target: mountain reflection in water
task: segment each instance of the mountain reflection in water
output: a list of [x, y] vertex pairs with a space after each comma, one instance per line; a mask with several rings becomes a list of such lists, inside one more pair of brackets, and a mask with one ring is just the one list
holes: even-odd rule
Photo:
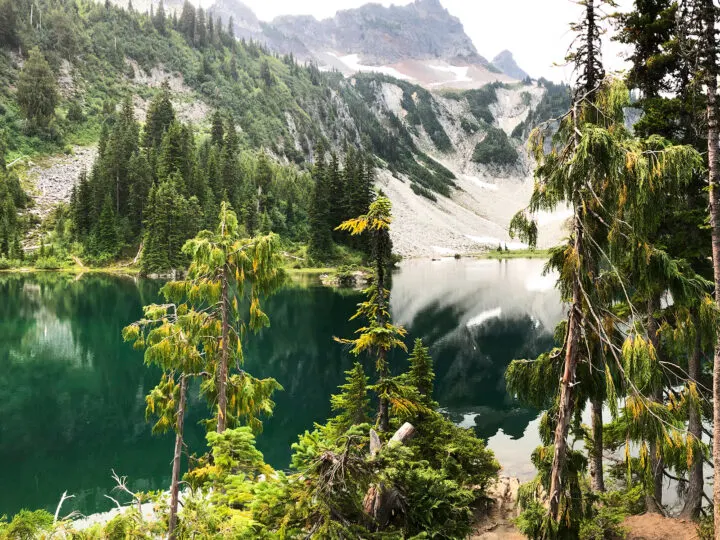
[[[62, 510], [78, 509], [85, 514], [109, 509], [113, 504], [103, 496], [112, 489], [111, 468], [128, 477], [133, 490], [165, 489], [169, 483], [172, 436], [153, 437], [144, 418], [145, 396], [158, 380], [159, 372], [143, 365], [143, 355], [121, 340], [120, 329], [141, 316], [143, 305], [158, 301], [160, 283], [142, 279], [95, 275], [79, 277], [41, 273], [30, 275], [0, 274], [0, 461], [0, 485], [13, 487], [0, 492], [0, 514], [12, 514], [23, 508], [54, 509], [63, 491], [76, 495]], [[488, 441], [509, 474], [530, 476], [529, 453], [538, 442], [534, 423], [538, 413], [515, 404], [505, 393], [504, 370], [512, 358], [530, 358], [551, 345], [552, 329], [564, 313], [551, 277], [542, 277], [543, 260], [488, 261], [405, 261], [393, 277], [391, 310], [396, 321], [409, 329], [408, 346], [419, 336], [431, 347], [437, 370], [436, 399], [457, 423], [476, 429]], [[347, 320], [363, 296], [356, 291], [338, 291], [317, 287], [289, 286], [267, 300], [265, 305], [273, 325], [248, 341], [245, 369], [259, 377], [275, 377], [285, 389], [276, 394], [275, 415], [266, 420], [257, 444], [269, 463], [281, 469], [289, 464], [290, 446], [300, 433], [330, 416], [329, 399], [354, 361], [345, 347], [333, 341], [333, 336], [351, 336], [358, 324]], [[193, 397], [187, 423], [187, 443], [192, 452], [204, 449], [204, 431], [198, 422], [208, 414], [203, 402]], [[394, 355], [393, 370], [405, 369], [406, 355]], [[362, 360], [370, 373], [373, 362], [369, 358]]]

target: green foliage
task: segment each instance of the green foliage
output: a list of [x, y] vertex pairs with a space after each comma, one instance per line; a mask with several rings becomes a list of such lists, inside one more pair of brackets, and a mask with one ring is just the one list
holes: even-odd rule
[[435, 376], [432, 359], [429, 354], [429, 349], [423, 345], [422, 339], [415, 339], [413, 350], [408, 359], [410, 366], [405, 383], [415, 388], [419, 393], [424, 404], [428, 407], [433, 407], [435, 403], [432, 398]]
[[33, 511], [25, 510], [21, 510], [18, 514], [13, 517], [9, 524], [5, 524], [0, 521], [0, 538], [10, 540], [34, 540], [49, 531], [53, 524], [53, 516], [46, 511], [42, 510]]
[[363, 424], [369, 422], [368, 409], [369, 411], [368, 387], [368, 381], [361, 364], [359, 362], [355, 362], [351, 370], [346, 371], [346, 384], [340, 386], [341, 393], [336, 395], [331, 396], [331, 404], [332, 410], [339, 413], [331, 420], [330, 424], [336, 429], [342, 432], [348, 430], [351, 426]]
[[487, 132], [485, 138], [476, 145], [472, 158], [474, 162], [485, 164], [492, 164], [506, 166], [512, 165], [516, 163], [519, 157], [517, 151], [511, 143], [506, 134], [502, 129], [490, 127]]
[[462, 92], [446, 92], [445, 96], [450, 99], [459, 101], [464, 100], [467, 102], [470, 111], [478, 122], [482, 125], [492, 125], [494, 122], [494, 117], [490, 110], [490, 106], [497, 102], [497, 95], [496, 90], [504, 85], [500, 83], [492, 83], [478, 89], [474, 89]]
[[18, 77], [17, 90], [17, 102], [25, 117], [31, 130], [46, 130], [54, 116], [58, 100], [55, 77], [46, 59], [38, 48], [33, 48]]

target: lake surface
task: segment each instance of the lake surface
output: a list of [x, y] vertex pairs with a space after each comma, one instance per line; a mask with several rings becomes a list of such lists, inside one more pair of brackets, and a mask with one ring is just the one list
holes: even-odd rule
[[[145, 396], [159, 379], [159, 372], [143, 366], [142, 354], [121, 341], [121, 327], [140, 318], [142, 305], [157, 301], [160, 282], [102, 275], [68, 276], [53, 274], [0, 274], [0, 486], [0, 514], [12, 515], [22, 508], [45, 508], [53, 511], [63, 491], [76, 496], [63, 507], [63, 513], [76, 509], [86, 514], [111, 509], [111, 470], [128, 477], [128, 485], [135, 490], [161, 490], [169, 486], [172, 436], [152, 436], [144, 418]], [[528, 479], [534, 474], [528, 455], [537, 444], [537, 412], [518, 405], [506, 394], [503, 374], [511, 359], [533, 357], [552, 344], [552, 329], [565, 313], [551, 277], [542, 277], [543, 260], [444, 260], [404, 262], [393, 277], [391, 308], [395, 321], [409, 329], [408, 344], [420, 336], [431, 349], [437, 373], [435, 398], [455, 422], [475, 429], [496, 453], [506, 473]], [[344, 372], [354, 362], [345, 347], [332, 341], [333, 336], [351, 336], [357, 325], [348, 321], [361, 297], [360, 293], [315, 287], [289, 286], [265, 302], [272, 324], [246, 344], [246, 369], [258, 377], [274, 376], [285, 388], [275, 396], [275, 416], [266, 420], [257, 444], [268, 462], [279, 469], [288, 466], [291, 444], [301, 432], [330, 415], [329, 397], [344, 380]], [[194, 400], [188, 417], [187, 442], [192, 451], [204, 451], [204, 429], [197, 424], [205, 415], [204, 403]], [[405, 355], [396, 355], [393, 361], [395, 371], [406, 367]], [[368, 373], [373, 363], [365, 358]]]

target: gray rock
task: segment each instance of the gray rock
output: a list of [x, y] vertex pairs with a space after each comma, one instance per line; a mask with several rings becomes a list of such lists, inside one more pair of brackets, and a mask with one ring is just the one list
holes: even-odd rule
[[500, 70], [507, 75], [518, 80], [522, 80], [530, 76], [524, 70], [519, 67], [510, 51], [504, 50], [495, 57], [492, 61], [492, 65]]
[[377, 65], [390, 64], [409, 59], [430, 59], [434, 58], [453, 59], [459, 58], [486, 65], [487, 61], [478, 54], [471, 40], [465, 33], [460, 20], [453, 16], [436, 0], [417, 0], [409, 5], [384, 7], [378, 4], [367, 4], [357, 9], [339, 11], [334, 18], [319, 21], [311, 16], [283, 16], [275, 19], [271, 25], [287, 36], [296, 37], [311, 50], [319, 52], [337, 51], [349, 54], [359, 54], [364, 62]]

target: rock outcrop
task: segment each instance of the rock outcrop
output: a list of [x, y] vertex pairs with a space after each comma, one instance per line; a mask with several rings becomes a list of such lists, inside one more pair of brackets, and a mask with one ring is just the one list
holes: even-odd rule
[[387, 65], [410, 59], [459, 59], [486, 65], [487, 61], [478, 54], [471, 40], [465, 33], [462, 23], [442, 6], [438, 0], [417, 0], [409, 5], [384, 7], [378, 4], [367, 4], [357, 9], [339, 11], [334, 18], [319, 21], [312, 17], [283, 16], [275, 19], [272, 25], [285, 34], [296, 37], [312, 51], [333, 51], [348, 54], [358, 54], [363, 62], [372, 65]]

